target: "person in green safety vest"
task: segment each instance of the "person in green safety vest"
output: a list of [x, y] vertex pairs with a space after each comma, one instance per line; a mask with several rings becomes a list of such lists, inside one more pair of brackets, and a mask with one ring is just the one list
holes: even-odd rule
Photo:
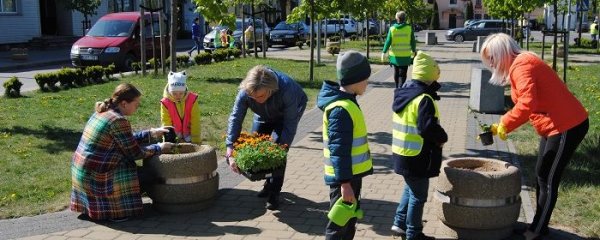
[[[362, 186], [362, 178], [373, 173], [372, 161], [367, 140], [367, 131], [362, 111], [357, 103], [356, 96], [364, 94], [368, 83], [368, 79], [371, 73], [371, 69], [367, 59], [361, 54], [355, 51], [350, 51], [339, 55], [337, 62], [337, 78], [339, 83], [325, 80], [317, 98], [317, 105], [323, 112], [323, 129], [325, 182], [330, 188], [330, 210], [341, 197], [346, 204], [356, 203], [360, 209], [360, 194]], [[352, 240], [355, 234], [357, 218], [351, 218], [344, 226], [340, 226], [330, 220], [326, 226], [325, 239], [332, 240], [336, 239]]]
[[592, 43], [593, 42], [598, 40], [597, 35], [598, 37], [599, 30], [598, 19], [596, 18], [592, 24], [590, 26], [590, 31]]
[[397, 88], [402, 86], [406, 80], [408, 68], [412, 63], [412, 57], [416, 51], [416, 43], [414, 33], [410, 24], [406, 24], [406, 14], [403, 10], [396, 13], [397, 23], [390, 27], [387, 36], [381, 56], [381, 61], [384, 62], [385, 54], [389, 51], [389, 62], [394, 68], [394, 80]]
[[391, 230], [397, 235], [403, 235], [408, 239], [435, 239], [423, 234], [422, 218], [424, 205], [428, 198], [429, 178], [439, 175], [442, 157], [442, 147], [448, 139], [447, 134], [440, 124], [440, 115], [436, 100], [440, 99], [437, 91], [440, 87], [438, 81], [440, 70], [435, 60], [420, 50], [415, 57], [412, 73], [412, 80], [406, 82], [402, 88], [395, 89], [393, 107], [393, 122], [392, 159], [395, 164], [394, 170], [397, 174], [402, 175], [405, 181], [404, 189], [396, 212]]

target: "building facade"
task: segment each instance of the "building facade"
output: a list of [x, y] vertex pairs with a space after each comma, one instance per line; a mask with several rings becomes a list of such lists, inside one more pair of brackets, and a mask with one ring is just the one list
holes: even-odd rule
[[[440, 29], [449, 29], [463, 26], [465, 21], [469, 19], [466, 18], [466, 12], [467, 5], [469, 1], [473, 4], [473, 19], [489, 19], [491, 18], [488, 14], [483, 4], [483, 0], [425, 0], [428, 3], [433, 4], [434, 1], [437, 1], [438, 7], [438, 12], [440, 19]], [[540, 17], [538, 16], [543, 16], [544, 12], [543, 8], [540, 8], [527, 15], [529, 19], [536, 19]]]

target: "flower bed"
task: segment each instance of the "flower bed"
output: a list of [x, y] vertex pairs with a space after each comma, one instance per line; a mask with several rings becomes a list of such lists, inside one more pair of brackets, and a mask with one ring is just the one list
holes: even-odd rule
[[243, 131], [234, 146], [234, 151], [232, 156], [236, 162], [238, 167], [247, 178], [254, 181], [274, 176], [283, 175], [283, 169], [285, 169], [287, 150], [287, 146], [278, 144], [274, 142], [270, 135], [254, 133], [252, 135]]

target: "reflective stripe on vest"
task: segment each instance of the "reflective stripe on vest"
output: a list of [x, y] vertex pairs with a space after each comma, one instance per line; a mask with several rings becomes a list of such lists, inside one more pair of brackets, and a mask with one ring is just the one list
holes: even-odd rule
[[[417, 127], [417, 120], [420, 102], [424, 97], [428, 97], [434, 102], [433, 98], [427, 94], [422, 94], [415, 98], [399, 113], [393, 113], [393, 131], [392, 152], [402, 156], [415, 156], [419, 154], [423, 146], [423, 139], [419, 133]], [[434, 101], [435, 115], [439, 120], [440, 116], [437, 104]]]
[[330, 157], [330, 151], [328, 147], [328, 127], [329, 121], [327, 116], [332, 109], [336, 107], [342, 107], [349, 113], [353, 122], [353, 138], [351, 154], [352, 160], [352, 174], [357, 175], [368, 171], [372, 169], [372, 159], [368, 145], [367, 135], [367, 131], [362, 112], [356, 104], [350, 100], [338, 100], [328, 105], [325, 109], [323, 115], [323, 136], [325, 164], [324, 169], [326, 175], [335, 177], [335, 172]]
[[389, 53], [390, 56], [395, 57], [411, 57], [412, 53], [412, 49], [410, 44], [412, 31], [411, 27], [407, 25], [400, 28], [392, 27], [390, 31], [391, 31], [391, 43]]
[[599, 32], [600, 31], [596, 28], [598, 28], [598, 24], [596, 23], [594, 23], [590, 25], [590, 34], [595, 35], [597, 35]]
[[190, 136], [191, 130], [191, 126], [190, 122], [191, 122], [192, 109], [199, 95], [190, 92], [187, 95], [185, 102], [184, 114], [183, 119], [181, 117], [174, 102], [168, 98], [164, 98], [160, 101], [165, 107], [168, 111], [171, 118], [176, 134], [184, 137], [185, 138]]

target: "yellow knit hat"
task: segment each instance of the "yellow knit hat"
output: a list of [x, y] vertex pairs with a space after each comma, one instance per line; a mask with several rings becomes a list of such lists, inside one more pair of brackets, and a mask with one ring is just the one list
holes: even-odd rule
[[438, 80], [440, 75], [440, 69], [436, 61], [430, 56], [422, 51], [418, 51], [415, 57], [413, 62], [412, 75], [412, 80], [416, 80], [430, 84], [431, 83]]

